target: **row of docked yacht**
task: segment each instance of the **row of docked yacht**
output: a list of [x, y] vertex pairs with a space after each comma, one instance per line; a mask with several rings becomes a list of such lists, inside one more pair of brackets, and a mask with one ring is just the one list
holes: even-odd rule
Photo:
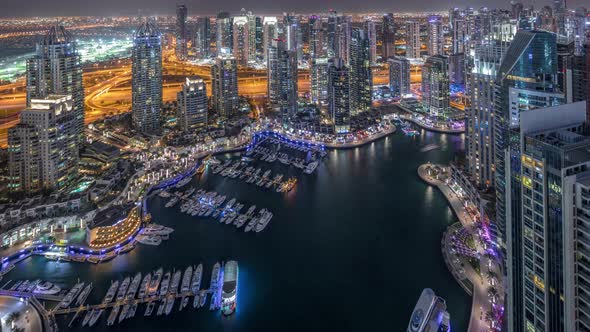
[[155, 246], [160, 245], [163, 240], [169, 239], [169, 234], [171, 234], [174, 230], [171, 228], [156, 224], [150, 224], [141, 230], [136, 238], [137, 242], [146, 245], [150, 245]]
[[[247, 183], [255, 185], [262, 188], [270, 189], [274, 187], [280, 187], [286, 182], [282, 182], [284, 175], [282, 174], [275, 174], [273, 177], [270, 170], [263, 171], [263, 169], [250, 166], [246, 166], [246, 162], [237, 160], [232, 163], [230, 159], [224, 164], [216, 166], [213, 170], [213, 174], [218, 174], [221, 176], [242, 180]], [[309, 169], [314, 171], [317, 166], [313, 166]], [[301, 167], [305, 169], [305, 166]]]
[[[217, 262], [212, 268], [210, 289], [201, 289], [203, 274], [203, 264], [185, 267], [184, 274], [180, 269], [166, 272], [161, 268], [156, 271], [151, 272], [142, 277], [142, 273], [138, 273], [132, 278], [127, 276], [122, 282], [116, 281], [112, 282], [100, 305], [87, 310], [81, 325], [93, 327], [111, 304], [112, 308], [106, 320], [108, 326], [120, 323], [124, 320], [135, 316], [140, 303], [146, 303], [146, 308], [144, 316], [151, 316], [157, 304], [156, 315], [169, 315], [173, 309], [176, 299], [180, 297], [179, 312], [187, 307], [191, 296], [194, 296], [192, 308], [203, 308], [206, 302], [208, 293], [212, 293], [210, 309], [213, 310], [223, 308], [223, 313], [227, 315], [235, 310], [235, 301], [237, 289], [237, 262], [229, 261], [225, 267], [229, 273], [224, 275], [224, 264]], [[84, 302], [92, 287], [90, 283], [79, 295], [77, 304], [83, 308]], [[80, 282], [68, 294], [77, 294], [84, 284]]]
[[[195, 295], [195, 308], [206, 299], [206, 290], [200, 291], [203, 267], [201, 263], [196, 267], [189, 266], [185, 271], [180, 284], [182, 272], [178, 270], [171, 272], [166, 272], [161, 268], [151, 273], [146, 274], [142, 279], [142, 273], [137, 273], [133, 278], [127, 277], [120, 283], [116, 281], [111, 284], [101, 304], [107, 305], [115, 300], [115, 303], [107, 319], [107, 325], [114, 325], [118, 320], [119, 324], [124, 320], [135, 316], [139, 303], [146, 301], [148, 302], [144, 316], [150, 316], [158, 299], [162, 299], [157, 315], [164, 314], [168, 315], [172, 310], [177, 294], [182, 295], [183, 299], [179, 308], [180, 311], [187, 305], [189, 296]], [[88, 310], [82, 322], [83, 326], [93, 326], [102, 315], [105, 309], [98, 309]], [[135, 301], [136, 295], [139, 301]]]
[[57, 294], [61, 292], [61, 288], [58, 286], [50, 282], [38, 279], [33, 281], [26, 280], [22, 281], [17, 281], [8, 289], [11, 291], [16, 291], [25, 293], [29, 293], [47, 295], [53, 295]]
[[273, 216], [271, 212], [265, 209], [260, 210], [257, 216], [255, 216], [256, 205], [251, 205], [245, 213], [241, 213], [245, 205], [233, 198], [223, 205], [227, 198], [225, 195], [221, 195], [215, 192], [206, 192], [200, 188], [194, 196], [184, 202], [180, 208], [181, 212], [186, 213], [192, 216], [209, 217], [216, 219], [221, 223], [229, 225], [232, 224], [238, 229], [247, 224], [245, 231], [248, 232], [252, 230], [259, 232], [265, 229]]

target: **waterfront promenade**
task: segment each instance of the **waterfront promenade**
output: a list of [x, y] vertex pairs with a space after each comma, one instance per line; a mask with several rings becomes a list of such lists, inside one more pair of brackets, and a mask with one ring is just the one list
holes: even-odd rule
[[416, 113], [409, 109], [401, 105], [397, 104], [396, 106], [401, 110], [408, 114], [400, 114], [400, 118], [404, 120], [409, 121], [415, 124], [424, 129], [431, 131], [440, 133], [453, 134], [461, 134], [465, 132], [465, 128], [461, 129], [452, 129], [447, 126], [443, 127], [439, 126], [431, 126], [415, 118]]
[[[503, 303], [504, 300], [502, 295], [504, 292], [501, 288], [502, 283], [500, 282], [496, 285], [492, 285], [490, 281], [479, 273], [465, 259], [463, 263], [463, 271], [459, 270], [459, 264], [453, 264], [453, 258], [451, 252], [447, 251], [442, 254], [450, 259], [451, 264], [446, 263], [449, 269], [454, 269], [451, 273], [464, 289], [465, 285], [462, 276], [464, 276], [474, 286], [471, 293], [472, 297], [472, 306], [468, 332], [480, 332], [489, 330], [489, 325], [485, 319], [486, 312], [491, 311], [491, 302], [487, 291], [492, 287], [497, 288], [497, 294], [500, 296], [499, 303]], [[440, 180], [433, 175], [429, 174], [429, 168], [435, 166], [444, 167], [440, 165], [435, 165], [428, 163], [418, 167], [418, 174], [421, 179], [430, 185], [437, 187], [448, 201], [450, 206], [462, 225], [475, 240], [476, 249], [480, 257], [479, 262], [479, 270], [483, 273], [486, 271], [491, 271], [499, 278], [502, 276], [498, 262], [494, 262], [485, 258], [485, 251], [481, 244], [477, 230], [477, 226], [474, 219], [465, 208], [461, 200], [445, 182]], [[445, 234], [442, 246], [443, 250], [450, 250], [450, 236], [449, 236], [453, 229], [449, 228]]]

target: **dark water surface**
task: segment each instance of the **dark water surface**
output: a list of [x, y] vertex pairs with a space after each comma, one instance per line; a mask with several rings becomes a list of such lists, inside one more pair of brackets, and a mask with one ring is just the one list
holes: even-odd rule
[[[210, 175], [192, 183], [234, 197], [246, 205], [255, 204], [260, 208], [270, 208], [275, 217], [262, 233], [245, 233], [230, 226], [180, 213], [179, 208], [165, 209], [163, 199], [156, 197], [149, 202], [154, 221], [175, 228], [171, 238], [158, 247], [139, 246], [132, 252], [100, 265], [48, 262], [40, 257], [30, 259], [17, 266], [4, 280], [43, 278], [68, 287], [78, 278], [94, 282], [95, 286], [89, 300], [95, 304], [102, 299], [111, 280], [122, 279], [139, 271], [145, 273], [162, 266], [167, 269], [184, 268], [190, 264], [204, 263], [203, 287], [208, 287], [212, 265], [219, 260], [236, 259], [239, 263], [238, 309], [228, 320], [215, 311], [187, 309], [178, 312], [176, 306], [169, 316], [143, 318], [144, 306], [140, 306], [135, 317], [111, 328], [106, 327], [107, 311], [92, 331], [307, 331], [312, 330], [335, 331], [405, 331], [412, 310], [423, 288], [429, 287], [446, 300], [450, 311], [453, 331], [466, 331], [471, 300], [454, 280], [445, 266], [440, 249], [441, 234], [455, 218], [441, 193], [423, 183], [416, 174], [417, 166], [427, 161], [444, 163], [463, 150], [462, 137], [422, 132], [420, 136], [409, 138], [399, 133], [357, 149], [329, 152], [328, 157], [312, 176], [300, 174], [298, 186], [288, 194], [270, 192], [237, 180]], [[278, 162], [271, 166], [264, 162], [260, 166], [296, 176], [301, 171], [289, 170]], [[438, 143], [442, 148], [420, 153], [421, 146]]]

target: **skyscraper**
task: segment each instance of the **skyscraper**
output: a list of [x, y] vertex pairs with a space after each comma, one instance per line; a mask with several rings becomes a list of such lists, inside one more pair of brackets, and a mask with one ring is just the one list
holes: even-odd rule
[[319, 58], [313, 58], [311, 66], [311, 102], [317, 105], [326, 105], [328, 100], [328, 72], [330, 64], [328, 57], [321, 57]]
[[321, 17], [315, 15], [311, 15], [308, 20], [309, 28], [309, 52], [311, 59], [323, 56], [322, 39], [322, 24]]
[[197, 56], [202, 59], [207, 58], [211, 55], [211, 28], [210, 17], [206, 16], [197, 18], [196, 30], [195, 37], [194, 46]]
[[467, 35], [467, 25], [465, 19], [461, 18], [458, 18], [453, 21], [452, 32], [452, 53], [454, 54], [465, 53], [465, 46]]
[[207, 114], [208, 110], [207, 103], [207, 91], [205, 82], [199, 77], [186, 78], [181, 90], [177, 95], [177, 123], [180, 129], [184, 131], [199, 130], [207, 127]]
[[293, 14], [284, 14], [283, 19], [283, 30], [282, 39], [286, 41], [286, 46], [288, 50], [296, 52], [297, 57], [298, 61], [302, 59], [302, 35], [300, 27], [299, 18]]
[[297, 58], [296, 51], [288, 49], [287, 42], [282, 39], [274, 39], [268, 49], [267, 80], [267, 94], [269, 99], [269, 103], [272, 108], [279, 111], [283, 125], [287, 125], [290, 119], [296, 115], [298, 106], [297, 104], [298, 92], [297, 81], [298, 77], [297, 66]]
[[421, 57], [420, 46], [421, 48], [420, 31], [420, 23], [418, 22], [411, 21], [406, 23], [406, 58], [412, 58], [416, 59]]
[[367, 35], [367, 37], [369, 41], [369, 60], [372, 64], [376, 62], [376, 38], [377, 40], [376, 33], [375, 22], [374, 22], [370, 20], [366, 20], [364, 23], [364, 29]]
[[350, 48], [350, 105], [352, 116], [362, 112], [370, 110], [372, 105], [372, 91], [373, 83], [370, 56], [370, 41], [365, 31], [361, 29], [354, 29], [352, 32]]
[[344, 16], [340, 18], [341, 20], [337, 27], [335, 43], [336, 43], [335, 56], [342, 59], [347, 66], [350, 62], [350, 52], [352, 29], [352, 18], [349, 16]]
[[410, 63], [408, 59], [404, 57], [393, 57], [388, 59], [389, 71], [389, 86], [393, 97], [400, 98], [407, 94], [411, 93], [410, 86]]
[[425, 109], [433, 116], [445, 116], [450, 109], [450, 86], [448, 66], [448, 57], [440, 55], [436, 55], [434, 56], [428, 57], [422, 69], [422, 84], [423, 104]]
[[510, 331], [583, 331], [587, 329], [589, 311], [584, 299], [588, 294], [588, 284], [585, 280], [589, 277], [586, 246], [589, 242], [585, 232], [588, 216], [586, 201], [590, 160], [590, 142], [588, 128], [585, 122], [585, 103], [579, 103], [531, 110], [521, 113], [520, 128], [511, 128], [511, 140], [506, 155], [511, 155], [511, 166], [506, 169], [507, 196], [506, 207], [509, 212], [507, 220], [509, 245], [508, 249], [509, 295], [508, 309]]
[[508, 323], [511, 329], [518, 331], [523, 331], [525, 326], [524, 309], [522, 295], [523, 282], [522, 275], [522, 262], [517, 259], [511, 251], [520, 246], [517, 238], [511, 235], [520, 230], [516, 228], [517, 223], [507, 225], [507, 220], [520, 213], [516, 205], [509, 206], [507, 194], [512, 188], [520, 187], [520, 182], [505, 182], [509, 177], [510, 170], [519, 168], [520, 155], [514, 153], [514, 160], [508, 149], [511, 141], [516, 141], [510, 133], [512, 129], [518, 129], [520, 125], [520, 111], [531, 110], [560, 104], [564, 100], [549, 96], [558, 92], [556, 83], [557, 61], [556, 38], [554, 34], [538, 31], [519, 30], [516, 34], [507, 51], [498, 70], [494, 100], [494, 112], [495, 178], [496, 200], [496, 220], [499, 232], [498, 237], [498, 243], [507, 247], [508, 298], [507, 303]]
[[225, 12], [219, 12], [216, 18], [216, 54], [219, 56], [232, 54], [233, 46], [232, 19], [229, 13]]
[[243, 66], [247, 66], [250, 58], [250, 44], [249, 40], [250, 34], [249, 29], [248, 16], [235, 16], [233, 19], [233, 55], [239, 65]]
[[53, 94], [66, 95], [71, 95], [76, 121], [76, 130], [79, 142], [83, 142], [84, 130], [84, 91], [80, 56], [76, 48], [76, 43], [72, 35], [60, 25], [55, 25], [50, 28], [41, 43], [37, 44], [34, 56], [27, 61], [26, 80], [27, 84], [26, 91], [27, 108], [31, 106], [31, 100], [43, 98]]
[[76, 111], [72, 97], [68, 95], [49, 95], [41, 99], [32, 98], [29, 102], [29, 107], [20, 113], [20, 124], [9, 129], [8, 138], [8, 153], [9, 181], [8, 186], [11, 191], [21, 191], [27, 194], [37, 193], [43, 190], [56, 190], [66, 187], [78, 176], [79, 142]]
[[442, 21], [442, 17], [438, 15], [431, 15], [428, 19], [428, 51], [430, 56], [437, 55], [443, 55], [444, 37]]
[[502, 59], [509, 45], [509, 41], [495, 40], [489, 42], [476, 45], [473, 57], [473, 68], [468, 77], [470, 81], [469, 85], [473, 87], [469, 92], [470, 106], [467, 110], [468, 114], [466, 129], [467, 160], [469, 173], [476, 184], [481, 188], [494, 187], [495, 158], [494, 129], [496, 116], [494, 110], [495, 82]]
[[263, 44], [264, 54], [263, 56], [266, 63], [267, 59], [268, 49], [274, 39], [278, 38], [278, 21], [276, 17], [272, 16], [266, 16], [263, 20]]
[[179, 60], [186, 60], [188, 56], [187, 42], [188, 40], [188, 33], [186, 23], [188, 12], [186, 5], [177, 5], [176, 14], [176, 55]]
[[238, 88], [237, 69], [237, 63], [234, 57], [224, 56], [226, 57], [218, 57], [215, 64], [211, 67], [212, 85], [212, 103], [214, 108], [220, 116], [227, 119], [231, 117], [237, 113], [239, 106]]
[[465, 82], [465, 57], [463, 53], [456, 54], [452, 54], [448, 56], [449, 62], [449, 78], [451, 83], [463, 85]]
[[146, 134], [156, 134], [160, 128], [160, 113], [162, 102], [162, 54], [161, 35], [156, 25], [148, 19], [139, 27], [134, 37], [132, 53], [132, 115], [134, 127], [140, 132]]
[[350, 118], [351, 114], [350, 95], [350, 69], [345, 65], [343, 60], [335, 57], [329, 67], [328, 98], [328, 110], [334, 126], [335, 132], [340, 134], [350, 132]]
[[395, 29], [394, 18], [392, 13], [388, 13], [383, 16], [382, 29], [382, 53], [383, 61], [387, 61], [391, 57], [395, 57]]
[[337, 12], [333, 10], [329, 10], [326, 33], [326, 52], [328, 57], [333, 57], [338, 56], [339, 40], [338, 32], [339, 34], [340, 25], [342, 22], [342, 16], [337, 14]]

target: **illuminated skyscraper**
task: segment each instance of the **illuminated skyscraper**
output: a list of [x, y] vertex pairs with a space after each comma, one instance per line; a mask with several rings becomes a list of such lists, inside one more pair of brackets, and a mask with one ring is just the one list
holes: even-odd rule
[[293, 14], [284, 14], [283, 19], [283, 24], [282, 31], [283, 29], [282, 37], [286, 42], [286, 46], [288, 50], [296, 52], [297, 57], [298, 61], [302, 59], [302, 33], [300, 27], [299, 18]]
[[328, 57], [333, 57], [337, 56], [339, 44], [338, 37], [338, 32], [344, 16], [339, 15], [336, 11], [330, 9], [328, 16], [326, 31], [326, 52]]
[[311, 68], [311, 102], [318, 105], [326, 105], [328, 100], [328, 71], [330, 64], [328, 57], [322, 57], [320, 58], [313, 58]]
[[352, 116], [362, 112], [370, 110], [372, 105], [372, 91], [373, 83], [370, 56], [370, 41], [365, 31], [361, 29], [354, 29], [352, 32], [350, 48], [350, 105]]
[[590, 242], [585, 234], [590, 220], [588, 205], [590, 182], [590, 137], [585, 119], [585, 102], [570, 104], [528, 110], [521, 114], [519, 128], [510, 129], [510, 141], [506, 154], [510, 156], [510, 166], [505, 174], [507, 186], [506, 208], [509, 212], [507, 221], [509, 246], [508, 255], [508, 320], [509, 331], [553, 331], [557, 332], [584, 331], [590, 329], [590, 311], [586, 304], [586, 297], [590, 295], [590, 287], [586, 280], [590, 277], [587, 248]]
[[298, 80], [296, 51], [288, 49], [286, 40], [281, 39], [274, 39], [268, 49], [267, 78], [267, 93], [270, 106], [279, 112], [284, 126], [287, 125], [289, 121], [297, 112], [298, 107], [297, 103], [298, 95], [297, 78]]
[[225, 57], [218, 57], [215, 64], [211, 67], [212, 85], [212, 96], [213, 106], [220, 116], [228, 119], [237, 113], [239, 106], [238, 88], [237, 69], [237, 64], [235, 58], [227, 56]]
[[266, 16], [263, 20], [263, 46], [265, 63], [267, 59], [268, 48], [271, 44], [274, 39], [278, 38], [278, 21], [276, 17], [272, 16]]
[[450, 88], [448, 64], [448, 57], [440, 55], [436, 55], [434, 56], [428, 57], [422, 69], [422, 91], [424, 108], [433, 116], [446, 116], [450, 110]]
[[247, 66], [250, 58], [250, 47], [249, 36], [250, 36], [248, 19], [247, 16], [237, 16], [233, 18], [233, 55], [239, 65], [243, 66]]
[[66, 95], [72, 95], [73, 109], [76, 120], [76, 129], [79, 142], [83, 142], [84, 130], [84, 100], [85, 96], [82, 77], [81, 59], [76, 47], [76, 43], [72, 35], [59, 24], [51, 27], [41, 42], [37, 44], [34, 56], [27, 61], [26, 80], [27, 84], [26, 91], [27, 108], [31, 106], [31, 100], [43, 98], [53, 94]]
[[206, 128], [207, 124], [207, 114], [208, 110], [207, 103], [207, 91], [205, 82], [199, 77], [194, 77], [192, 78], [187, 78], [182, 86], [182, 90], [177, 94], [177, 123], [180, 129], [184, 131], [192, 131]]
[[140, 132], [146, 134], [157, 134], [160, 128], [160, 112], [162, 104], [162, 51], [161, 36], [160, 32], [155, 24], [148, 19], [138, 29], [134, 37], [132, 53], [132, 115], [134, 127]]
[[376, 62], [376, 38], [377, 40], [376, 33], [375, 22], [374, 22], [370, 20], [366, 20], [364, 23], [364, 29], [367, 35], [367, 37], [369, 41], [369, 60], [372, 64]]
[[233, 46], [232, 19], [229, 13], [225, 12], [219, 12], [216, 18], [216, 52], [218, 56], [227, 55], [232, 54]]
[[346, 133], [350, 131], [350, 119], [351, 113], [350, 96], [350, 70], [344, 63], [342, 59], [334, 58], [329, 67], [328, 98], [328, 110], [335, 128], [335, 133]]
[[416, 59], [421, 57], [420, 46], [421, 48], [420, 31], [420, 23], [418, 22], [411, 21], [406, 23], [406, 58], [412, 58]]
[[309, 28], [309, 53], [311, 58], [321, 57], [323, 55], [322, 40], [322, 22], [321, 17], [315, 15], [311, 15], [308, 20]]
[[443, 55], [444, 35], [443, 30], [442, 17], [438, 15], [431, 15], [428, 19], [428, 51], [430, 56], [437, 55]]
[[389, 71], [389, 86], [393, 96], [399, 98], [403, 97], [407, 94], [411, 93], [410, 86], [410, 63], [408, 59], [403, 57], [392, 57], [388, 59]]
[[37, 193], [43, 190], [56, 190], [64, 188], [77, 178], [78, 172], [79, 150], [78, 133], [76, 112], [72, 97], [63, 95], [49, 95], [41, 99], [32, 98], [29, 102], [29, 107], [20, 113], [20, 124], [9, 129], [8, 136], [8, 157], [9, 177], [8, 186], [11, 191], [21, 191], [27, 194]]
[[337, 27], [336, 38], [336, 43], [335, 57], [341, 58], [347, 66], [350, 62], [350, 52], [352, 29], [352, 18], [349, 16], [343, 16], [339, 18], [341, 20]]
[[394, 18], [392, 13], [388, 13], [383, 16], [382, 29], [382, 53], [383, 61], [387, 61], [391, 57], [395, 57], [395, 29]]
[[204, 16], [197, 19], [195, 38], [194, 42], [194, 46], [197, 56], [202, 59], [207, 58], [211, 55], [211, 28], [210, 17]]
[[178, 5], [176, 11], [176, 55], [179, 60], [186, 60], [188, 56], [187, 42], [188, 40], [188, 32], [186, 24], [188, 12], [186, 5]]
[[462, 18], [458, 18], [453, 21], [452, 34], [453, 38], [452, 39], [452, 50], [453, 54], [465, 53], [465, 46], [467, 35], [467, 28], [466, 21]]
[[[534, 279], [534, 275], [525, 275], [522, 258], [516, 253], [521, 250], [520, 223], [515, 219], [520, 213], [520, 205], [510, 203], [511, 198], [521, 195], [517, 192], [523, 183], [509, 175], [515, 170], [520, 169], [521, 152], [510, 149], [511, 144], [518, 141], [515, 132], [520, 126], [521, 113], [528, 113], [533, 110], [562, 104], [565, 100], [557, 87], [557, 44], [555, 34], [539, 31], [518, 30], [504, 56], [498, 71], [494, 96], [494, 122], [496, 213], [500, 245], [505, 245], [507, 249], [508, 296], [507, 301], [508, 325], [512, 331], [524, 331], [528, 328], [550, 331], [565, 331], [558, 328], [560, 319], [563, 323], [563, 313], [558, 310], [561, 287], [556, 284], [557, 280], [548, 280], [541, 274], [537, 275], [545, 286], [537, 292], [544, 301], [535, 300], [535, 286], [531, 289], [527, 284]], [[532, 295], [529, 299], [525, 293]], [[549, 289], [556, 289], [555, 293]]]

